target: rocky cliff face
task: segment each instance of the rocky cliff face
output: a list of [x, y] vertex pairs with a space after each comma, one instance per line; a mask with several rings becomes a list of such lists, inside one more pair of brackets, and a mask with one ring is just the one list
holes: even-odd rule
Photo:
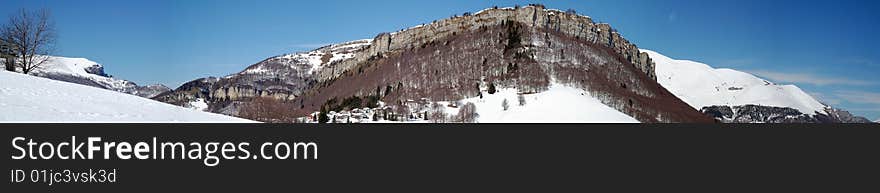
[[212, 90], [213, 85], [219, 81], [219, 78], [213, 77], [207, 77], [198, 79], [185, 83], [172, 91], [165, 92], [153, 97], [153, 99], [172, 104], [176, 105], [181, 106], [195, 100], [199, 98], [205, 99], [210, 97]]
[[546, 9], [542, 6], [526, 6], [521, 8], [491, 8], [472, 14], [440, 20], [392, 33], [383, 33], [374, 38], [371, 45], [351, 59], [334, 64], [318, 72], [318, 80], [328, 80], [336, 77], [348, 70], [353, 66], [389, 51], [409, 49], [465, 32], [476, 30], [482, 27], [501, 25], [507, 22], [514, 22], [522, 24], [527, 28], [538, 28], [545, 29], [549, 32], [557, 32], [581, 40], [609, 47], [624, 58], [649, 77], [656, 80], [654, 69], [655, 65], [648, 55], [639, 51], [638, 47], [622, 37], [616, 30], [606, 23], [594, 23], [590, 17], [575, 14], [552, 9]]
[[867, 118], [855, 116], [846, 111], [838, 109], [826, 109], [824, 114], [821, 113], [813, 115], [805, 114], [795, 109], [787, 107], [774, 107], [755, 105], [743, 105], [739, 106], [712, 106], [701, 108], [702, 112], [724, 123], [871, 123]]
[[161, 94], [167, 92], [171, 91], [171, 89], [161, 84], [153, 84], [155, 85], [141, 86], [136, 86], [134, 90], [129, 93], [135, 95], [146, 98], [152, 98]]
[[817, 118], [822, 120], [823, 122], [840, 123], [871, 123], [871, 121], [864, 117], [854, 115], [847, 111], [841, 109], [831, 108], [830, 109], [826, 109], [827, 115], [823, 117], [820, 114]]
[[236, 110], [228, 107], [242, 101], [247, 101], [254, 97], [270, 97], [282, 100], [292, 100], [318, 83], [317, 73], [324, 68], [333, 68], [334, 64], [350, 59], [370, 45], [371, 40], [358, 40], [349, 42], [327, 46], [308, 52], [281, 55], [272, 57], [252, 65], [240, 72], [220, 78], [212, 77], [198, 79], [184, 84], [173, 91], [162, 94], [152, 98], [161, 101], [178, 105], [183, 105], [198, 98], [206, 99], [210, 106], [209, 110], [234, 115]]
[[261, 97], [271, 97], [283, 100], [291, 100], [300, 95], [303, 91], [312, 87], [317, 81], [315, 74], [329, 66], [347, 59], [353, 58], [357, 52], [362, 51], [372, 40], [357, 40], [323, 47], [307, 53], [289, 54], [273, 57], [260, 62], [247, 68], [243, 71], [220, 79], [211, 89], [210, 98], [217, 100], [237, 100], [242, 98]]

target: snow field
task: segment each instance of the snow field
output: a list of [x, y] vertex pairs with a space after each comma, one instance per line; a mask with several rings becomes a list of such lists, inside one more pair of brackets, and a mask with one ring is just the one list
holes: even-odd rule
[[197, 111], [123, 93], [82, 85], [58, 81], [16, 73], [1, 71], [0, 76], [0, 122], [253, 122], [248, 120], [216, 114]]
[[750, 74], [732, 69], [716, 69], [706, 64], [685, 60], [675, 60], [654, 51], [641, 49], [648, 54], [656, 64], [657, 80], [661, 85], [688, 104], [698, 110], [705, 106], [719, 105], [736, 106], [749, 104], [779, 107], [790, 107], [796, 109], [805, 114], [814, 115], [818, 112], [824, 114], [826, 106], [796, 86], [792, 85], [778, 85]]

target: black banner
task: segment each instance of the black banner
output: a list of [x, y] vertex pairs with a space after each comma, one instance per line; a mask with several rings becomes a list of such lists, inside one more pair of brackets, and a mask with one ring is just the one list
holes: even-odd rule
[[[332, 125], [310, 124], [2, 124], [3, 143], [4, 192], [160, 191], [164, 192], [197, 191], [289, 192], [304, 191], [402, 191], [407, 192], [440, 191], [492, 192], [507, 191], [567, 192], [603, 189], [617, 191], [712, 191], [727, 190], [752, 191], [756, 190], [787, 191], [798, 189], [841, 191], [869, 188], [876, 189], [878, 155], [880, 125], [789, 125], [643, 124], [639, 125], [609, 124], [345, 124]], [[163, 142], [184, 144], [184, 148], [202, 155], [183, 160], [190, 153], [166, 152], [164, 160], [157, 151]], [[92, 152], [93, 159], [87, 159], [90, 136], [101, 150]], [[82, 143], [81, 156], [75, 151], [77, 143]], [[755, 189], [768, 184], [772, 189]], [[179, 157], [170, 160], [171, 153]]]

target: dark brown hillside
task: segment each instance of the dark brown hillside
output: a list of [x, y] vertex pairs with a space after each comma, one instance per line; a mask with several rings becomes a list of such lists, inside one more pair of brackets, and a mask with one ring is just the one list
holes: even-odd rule
[[339, 100], [354, 96], [368, 97], [378, 95], [389, 105], [399, 104], [403, 101], [425, 98], [435, 101], [449, 101], [478, 96], [481, 88], [484, 95], [489, 83], [501, 88], [515, 88], [524, 93], [540, 92], [547, 89], [549, 84], [564, 84], [584, 89], [606, 104], [643, 122], [714, 122], [710, 118], [698, 112], [674, 96], [620, 54], [592, 40], [569, 36], [556, 31], [527, 27], [521, 23], [507, 21], [500, 25], [483, 26], [473, 30], [466, 30], [417, 46], [385, 52], [355, 66], [337, 78], [319, 83], [294, 100], [301, 108], [295, 112], [304, 116], [319, 109], [327, 101], [333, 99]]
[[[636, 45], [628, 41], [609, 24], [595, 23], [588, 17], [535, 5], [515, 8], [492, 8], [469, 14], [439, 20], [392, 33], [381, 33], [374, 38], [331, 45], [307, 52], [276, 56], [251, 66], [241, 72], [209, 81], [195, 81], [153, 99], [183, 106], [198, 99], [207, 101], [210, 111], [241, 117], [241, 109], [259, 97], [271, 97], [289, 106], [295, 115], [304, 116], [321, 109], [332, 111], [362, 107], [376, 107], [379, 99], [389, 106], [377, 109], [386, 121], [393, 116], [428, 117], [424, 108], [432, 101], [452, 101], [488, 94], [491, 88], [514, 88], [523, 93], [536, 93], [546, 91], [550, 85], [561, 84], [582, 89], [605, 104], [644, 122], [711, 122], [712, 120], [688, 106], [656, 83], [654, 63], [647, 53], [641, 53]], [[343, 114], [340, 120], [348, 120], [345, 116], [362, 116], [364, 112]], [[420, 112], [417, 116], [406, 111]]]

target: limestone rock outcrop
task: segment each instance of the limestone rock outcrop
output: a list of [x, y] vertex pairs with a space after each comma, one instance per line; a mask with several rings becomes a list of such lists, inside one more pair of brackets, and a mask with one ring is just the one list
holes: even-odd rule
[[322, 68], [318, 73], [318, 80], [322, 81], [335, 78], [357, 64], [390, 51], [413, 48], [430, 42], [467, 31], [478, 29], [483, 26], [501, 25], [507, 22], [519, 22], [529, 27], [542, 28], [559, 32], [580, 39], [585, 39], [595, 43], [608, 46], [624, 57], [651, 78], [656, 80], [655, 70], [655, 64], [646, 53], [641, 53], [636, 45], [631, 43], [607, 23], [594, 23], [590, 17], [553, 9], [546, 9], [542, 6], [526, 6], [519, 8], [491, 8], [472, 14], [440, 20], [392, 33], [383, 33], [376, 36], [369, 47], [360, 52], [352, 59], [339, 62], [328, 68]]
[[813, 115], [805, 114], [795, 109], [788, 107], [776, 107], [756, 105], [725, 106], [721, 105], [715, 105], [701, 108], [701, 112], [714, 118], [724, 123], [871, 123], [866, 118], [853, 115], [849, 112], [844, 110], [830, 108], [825, 110], [824, 114], [820, 113]]

